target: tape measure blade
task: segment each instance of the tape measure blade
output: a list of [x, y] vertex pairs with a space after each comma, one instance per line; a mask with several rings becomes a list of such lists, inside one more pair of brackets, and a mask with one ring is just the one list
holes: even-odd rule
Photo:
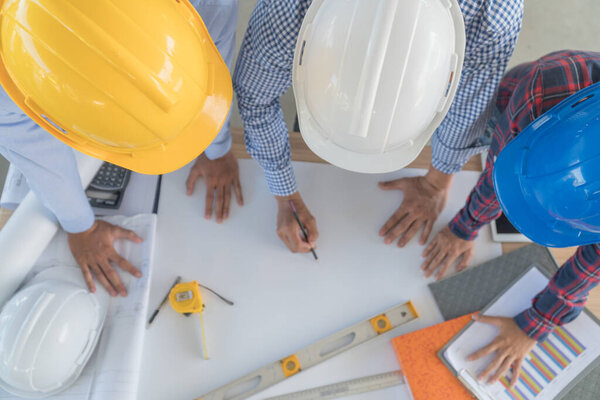
[[355, 379], [323, 386], [288, 394], [268, 398], [264, 400], [328, 400], [353, 395], [375, 391], [399, 385], [404, 383], [404, 377], [401, 371], [392, 372]]

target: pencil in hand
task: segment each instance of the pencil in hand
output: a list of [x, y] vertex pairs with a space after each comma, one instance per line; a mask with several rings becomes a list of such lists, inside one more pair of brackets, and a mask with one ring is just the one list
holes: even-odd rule
[[[305, 241], [308, 242], [308, 233], [305, 228], [300, 219], [292, 200], [289, 200], [289, 204], [293, 213], [294, 216], [303, 234]], [[310, 249], [316, 261], [317, 259], [318, 261], [318, 257], [313, 247], [311, 245]]]

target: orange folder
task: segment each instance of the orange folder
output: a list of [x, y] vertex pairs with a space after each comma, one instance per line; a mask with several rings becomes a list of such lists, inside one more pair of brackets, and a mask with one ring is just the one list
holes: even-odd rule
[[471, 315], [466, 315], [425, 329], [394, 338], [392, 342], [400, 365], [415, 400], [457, 400], [473, 398], [468, 391], [443, 363], [438, 357], [437, 352], [473, 319]]

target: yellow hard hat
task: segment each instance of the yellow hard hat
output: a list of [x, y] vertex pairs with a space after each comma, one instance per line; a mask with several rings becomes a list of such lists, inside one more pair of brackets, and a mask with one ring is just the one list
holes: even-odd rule
[[81, 152], [141, 173], [158, 174], [170, 172], [188, 163], [205, 150], [217, 135], [227, 116], [232, 101], [232, 86], [229, 72], [199, 15], [187, 0], [0, 0], [0, 82], [13, 101], [38, 124], [57, 138]]

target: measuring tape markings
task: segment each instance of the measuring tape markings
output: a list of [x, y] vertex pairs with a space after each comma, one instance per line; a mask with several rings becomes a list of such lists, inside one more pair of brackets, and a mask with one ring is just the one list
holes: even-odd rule
[[411, 301], [396, 306], [374, 317], [343, 330], [304, 348], [291, 355], [257, 370], [196, 399], [198, 400], [243, 400], [294, 375], [382, 334], [401, 325], [418, 318], [418, 313]]

